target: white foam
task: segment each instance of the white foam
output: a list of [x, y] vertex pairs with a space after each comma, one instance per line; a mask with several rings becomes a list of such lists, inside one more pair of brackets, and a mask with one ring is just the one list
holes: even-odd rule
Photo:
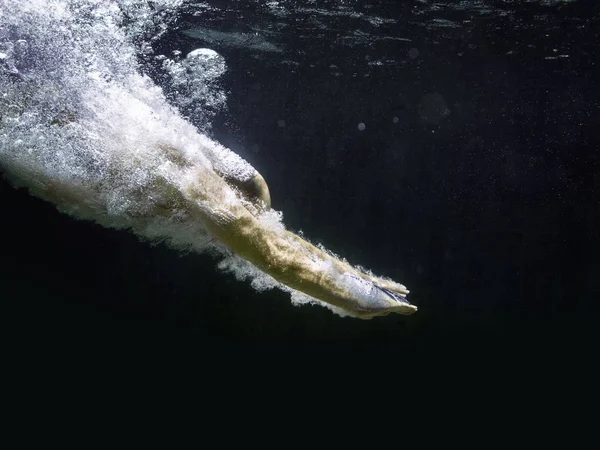
[[[106, 227], [129, 229], [145, 240], [165, 242], [184, 251], [210, 252], [221, 257], [219, 268], [232, 273], [239, 279], [248, 280], [258, 292], [276, 287], [291, 293], [294, 304], [323, 303], [284, 286], [216, 243], [185, 211], [171, 208], [167, 214], [156, 214], [164, 203], [200, 179], [203, 171], [215, 171], [244, 181], [257, 173], [255, 169], [240, 157], [202, 133], [180, 114], [180, 110], [196, 110], [198, 119], [207, 109], [207, 97], [216, 109], [224, 104], [225, 98], [216, 82], [226, 68], [225, 60], [211, 49], [197, 49], [181, 60], [163, 58], [165, 71], [172, 76], [173, 87], [182, 90], [182, 95], [166, 98], [162, 90], [139, 71], [137, 56], [150, 54], [152, 42], [165, 31], [167, 17], [175, 16], [181, 0], [155, 0], [151, 9], [148, 2], [132, 0], [0, 0], [0, 11], [11, 11], [0, 16], [0, 167], [15, 185], [28, 187], [32, 194], [51, 201], [62, 211], [78, 218], [92, 220]], [[281, 212], [271, 211], [258, 218], [264, 226], [283, 231]], [[174, 158], [165, 148], [179, 149]], [[229, 200], [221, 192], [216, 192], [226, 204]], [[202, 92], [195, 97], [187, 95], [194, 90]], [[341, 309], [329, 307], [342, 315]]]

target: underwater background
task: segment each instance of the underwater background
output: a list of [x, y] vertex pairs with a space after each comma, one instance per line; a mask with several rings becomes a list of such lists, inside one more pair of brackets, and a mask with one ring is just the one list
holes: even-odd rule
[[[316, 2], [312, 1], [190, 2], [159, 15], [166, 29], [156, 39], [139, 35], [153, 50], [139, 56], [141, 68], [199, 129], [242, 156], [262, 173], [270, 187], [274, 208], [283, 212], [285, 225], [354, 262], [406, 285], [419, 312], [409, 317], [393, 315], [368, 321], [339, 317], [321, 306], [294, 306], [286, 293], [275, 290], [258, 293], [250, 285], [216, 269], [216, 259], [204, 254], [182, 254], [163, 245], [151, 246], [127, 232], [111, 230], [58, 213], [53, 206], [0, 182], [3, 269], [0, 276], [2, 305], [12, 341], [35, 348], [48, 346], [84, 352], [91, 348], [130, 345], [141, 351], [184, 347], [199, 351], [249, 350], [353, 352], [362, 351], [399, 355], [406, 351], [481, 354], [512, 351], [535, 354], [587, 348], [595, 331], [600, 295], [598, 163], [600, 140], [600, 8], [595, 1], [467, 1], [437, 2], [422, 0], [392, 5], [388, 2]], [[221, 55], [227, 69], [215, 79], [202, 80], [202, 105], [181, 100], [194, 95], [176, 84], [159, 54], [175, 60], [197, 48], [209, 48]]]

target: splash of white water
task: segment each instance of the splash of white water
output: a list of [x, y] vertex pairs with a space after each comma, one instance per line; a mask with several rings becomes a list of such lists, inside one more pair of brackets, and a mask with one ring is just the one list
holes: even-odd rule
[[[180, 115], [179, 110], [168, 102], [160, 88], [140, 72], [137, 57], [151, 52], [152, 40], [165, 31], [170, 17], [174, 16], [183, 0], [163, 0], [150, 3], [136, 0], [0, 0], [0, 168], [15, 185], [26, 186], [32, 194], [52, 201], [63, 211], [76, 217], [92, 220], [107, 227], [130, 229], [143, 239], [165, 242], [181, 250], [209, 251], [221, 258], [218, 268], [233, 273], [239, 280], [250, 279], [253, 287], [260, 291], [277, 287], [290, 292], [294, 303], [323, 303], [282, 285], [213, 241], [206, 232], [189, 218], [185, 210], [170, 210], [168, 214], [156, 214], [170, 196], [190, 182], [189, 166], [211, 170], [242, 180], [252, 177], [257, 172], [246, 161], [201, 133]], [[209, 85], [225, 68], [224, 60], [214, 53], [205, 50], [191, 54], [183, 61], [165, 61], [164, 67], [182, 91], [182, 96], [172, 99], [178, 108], [191, 105], [185, 90], [200, 92], [203, 98], [193, 97], [195, 109], [202, 106], [202, 99], [213, 99], [213, 106], [224, 103], [224, 96]], [[282, 228], [280, 213], [272, 211], [259, 218], [265, 226]], [[169, 153], [168, 148], [179, 149], [176, 157]], [[327, 306], [342, 315], [343, 311]]]

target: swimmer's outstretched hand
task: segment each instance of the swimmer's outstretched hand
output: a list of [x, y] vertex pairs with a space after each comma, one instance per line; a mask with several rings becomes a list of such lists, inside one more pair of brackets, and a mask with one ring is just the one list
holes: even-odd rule
[[[367, 319], [378, 316], [386, 316], [392, 313], [411, 315], [417, 311], [417, 307], [411, 304], [406, 297], [409, 292], [405, 286], [392, 281], [376, 277], [357, 271], [351, 267], [345, 267], [346, 271], [340, 276], [336, 276], [325, 285], [342, 298], [349, 298], [352, 306], [348, 310], [356, 317]], [[336, 265], [345, 266], [345, 262], [336, 260]]]
[[[352, 316], [365, 319], [396, 313], [410, 316], [418, 309], [405, 298], [409, 291], [403, 285], [365, 273], [287, 230], [276, 229], [263, 225], [243, 203], [232, 187], [214, 172], [198, 174], [199, 183], [191, 183], [183, 194], [191, 204], [208, 230], [234, 252], [283, 284], [324, 302], [342, 309]], [[205, 185], [210, 185], [212, 189], [206, 189]]]

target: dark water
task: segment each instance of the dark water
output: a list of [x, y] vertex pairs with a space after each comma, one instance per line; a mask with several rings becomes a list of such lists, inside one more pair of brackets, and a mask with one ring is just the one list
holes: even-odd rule
[[[600, 14], [595, 2], [489, 2], [486, 8], [453, 1], [446, 5], [418, 0], [397, 8], [373, 2], [342, 10], [326, 2], [318, 9], [273, 11], [260, 2], [234, 8], [227, 2], [209, 2], [214, 8], [199, 15], [183, 14], [154, 50], [165, 53], [207, 46], [223, 54], [230, 70], [221, 82], [228, 93], [228, 109], [215, 116], [212, 135], [252, 163], [268, 180], [275, 208], [284, 212], [284, 223], [350, 260], [408, 285], [419, 313], [411, 317], [393, 316], [366, 321], [342, 319], [319, 307], [293, 307], [284, 292], [255, 293], [248, 285], [216, 271], [214, 261], [206, 255], [182, 255], [163, 247], [149, 247], [127, 233], [111, 231], [57, 214], [53, 207], [1, 183], [3, 242], [2, 303], [15, 340], [35, 347], [49, 345], [80, 352], [111, 346], [132, 345], [138, 352], [181, 347], [197, 352], [243, 349], [346, 352], [361, 350], [393, 356], [412, 349], [423, 354], [465, 352], [471, 355], [518, 351], [531, 355], [589, 349], [599, 310], [600, 291], [598, 178], [600, 137]], [[146, 61], [145, 70], [161, 84], [161, 70]]]

